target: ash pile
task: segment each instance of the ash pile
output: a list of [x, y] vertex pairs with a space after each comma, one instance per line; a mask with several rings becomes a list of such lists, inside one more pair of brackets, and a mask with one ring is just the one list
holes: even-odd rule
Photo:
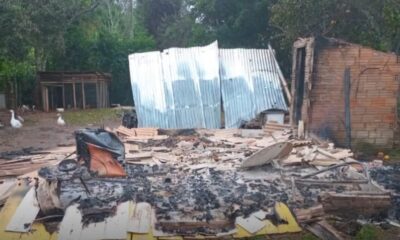
[[[151, 219], [148, 225], [155, 232], [166, 234], [185, 235], [203, 234], [208, 235], [217, 235], [234, 231], [235, 225], [239, 225], [250, 233], [254, 233], [266, 226], [264, 220], [269, 220], [276, 225], [288, 223], [289, 220], [277, 214], [277, 204], [283, 203], [293, 210], [296, 221], [309, 229], [324, 229], [333, 235], [338, 234], [325, 222], [326, 216], [331, 215], [348, 219], [385, 219], [392, 202], [391, 193], [371, 179], [370, 169], [381, 167], [379, 162], [365, 163], [353, 159], [353, 153], [347, 149], [335, 148], [332, 143], [313, 140], [296, 140], [287, 126], [274, 126], [274, 131], [245, 129], [203, 130], [128, 129], [121, 126], [112, 132], [99, 129], [84, 129], [76, 132], [77, 158], [64, 160], [57, 165], [43, 168], [39, 171], [39, 179], [36, 191], [41, 212], [47, 216], [57, 212], [67, 212], [68, 207], [77, 206], [82, 216], [82, 225], [103, 221], [106, 217], [114, 215], [120, 205], [129, 202], [146, 209]], [[393, 221], [397, 221], [397, 215], [392, 215]]]

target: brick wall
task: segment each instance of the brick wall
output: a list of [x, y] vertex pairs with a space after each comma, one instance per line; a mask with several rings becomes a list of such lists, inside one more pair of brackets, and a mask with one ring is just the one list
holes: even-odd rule
[[395, 131], [397, 124], [397, 97], [399, 93], [399, 83], [395, 76], [400, 74], [400, 65], [396, 55], [377, 51], [357, 45], [348, 44], [336, 47], [331, 47], [323, 49], [315, 53], [315, 64], [312, 89], [310, 98], [311, 102], [310, 117], [310, 130], [331, 138], [339, 144], [345, 144], [344, 109], [344, 96], [343, 85], [344, 71], [347, 66], [351, 69], [351, 92], [350, 96], [351, 128], [352, 141], [353, 145], [358, 142], [366, 142], [374, 144], [378, 146], [392, 147], [395, 136]]

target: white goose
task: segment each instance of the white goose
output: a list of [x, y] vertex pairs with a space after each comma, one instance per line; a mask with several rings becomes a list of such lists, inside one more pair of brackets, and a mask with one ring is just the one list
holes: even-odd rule
[[65, 126], [66, 124], [60, 113], [58, 113], [57, 116], [58, 116], [57, 123], [58, 125]]
[[16, 118], [21, 122], [24, 122], [24, 120], [21, 116], [17, 115], [16, 114]]
[[14, 110], [10, 110], [11, 114], [11, 118], [10, 123], [13, 128], [20, 128], [22, 127], [22, 123], [17, 119], [15, 119]]

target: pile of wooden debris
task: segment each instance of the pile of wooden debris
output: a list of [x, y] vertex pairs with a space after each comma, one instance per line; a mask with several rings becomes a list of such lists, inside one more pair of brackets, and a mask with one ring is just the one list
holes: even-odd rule
[[[114, 130], [121, 138], [125, 148], [124, 168], [126, 176], [117, 178], [104, 176], [91, 172], [90, 167], [72, 160], [64, 160], [59, 164], [42, 168], [34, 187], [25, 197], [5, 227], [5, 231], [24, 232], [32, 231], [38, 218], [49, 218], [44, 224], [54, 221], [59, 221], [59, 235], [61, 239], [84, 239], [95, 232], [100, 235], [93, 239], [126, 239], [127, 234], [150, 234], [154, 237], [203, 235], [216, 236], [228, 235], [239, 237], [300, 231], [299, 224], [319, 236], [328, 234], [340, 240], [341, 235], [325, 220], [331, 215], [354, 219], [361, 217], [371, 219], [386, 213], [391, 204], [391, 195], [370, 178], [368, 169], [380, 163], [368, 164], [354, 160], [350, 150], [335, 148], [331, 143], [294, 139], [288, 127], [275, 125], [261, 130], [239, 129], [207, 130], [203, 129], [195, 130], [129, 129], [121, 127]], [[32, 214], [19, 216], [29, 207]], [[295, 211], [296, 220], [285, 204]], [[56, 220], [50, 216], [59, 216], [63, 216]]]

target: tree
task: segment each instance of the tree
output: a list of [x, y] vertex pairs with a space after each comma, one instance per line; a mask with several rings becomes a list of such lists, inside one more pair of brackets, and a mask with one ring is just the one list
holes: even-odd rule
[[140, 25], [144, 26], [147, 31], [154, 37], [160, 49], [161, 48], [162, 36], [165, 31], [166, 26], [173, 22], [181, 13], [183, 4], [183, 0], [137, 0], [136, 11], [136, 18]]
[[400, 3], [395, 0], [370, 0], [366, 2], [365, 0], [338, 0], [334, 1], [328, 0], [306, 0], [302, 1], [292, 0], [279, 0], [272, 8], [272, 17], [271, 21], [274, 26], [281, 31], [283, 37], [291, 42], [297, 37], [316, 36], [326, 36], [342, 38], [349, 41], [366, 45], [382, 50], [389, 51], [398, 51], [400, 46], [399, 44], [400, 40], [398, 30], [400, 26], [399, 20], [400, 16]]
[[128, 59], [129, 54], [139, 51], [147, 51], [155, 49], [155, 42], [153, 39], [138, 22], [135, 24], [131, 22], [131, 12], [130, 5], [125, 1], [116, 1], [102, 2], [92, 14], [83, 17], [79, 24], [76, 24], [68, 30], [64, 37], [65, 41], [65, 51], [52, 55], [49, 62], [49, 69], [57, 70], [64, 69], [79, 71], [95, 71], [108, 72], [112, 74], [111, 91], [111, 101], [115, 103], [128, 104], [132, 104], [133, 99], [131, 93]]
[[208, 27], [208, 33], [216, 37], [222, 46], [229, 47], [266, 47], [270, 38], [273, 34], [272, 30], [269, 26], [269, 13], [268, 9], [272, 2], [268, 0], [250, 0], [246, 1], [236, 0], [188, 0], [188, 4], [192, 6], [191, 11], [195, 18], [200, 22]]

